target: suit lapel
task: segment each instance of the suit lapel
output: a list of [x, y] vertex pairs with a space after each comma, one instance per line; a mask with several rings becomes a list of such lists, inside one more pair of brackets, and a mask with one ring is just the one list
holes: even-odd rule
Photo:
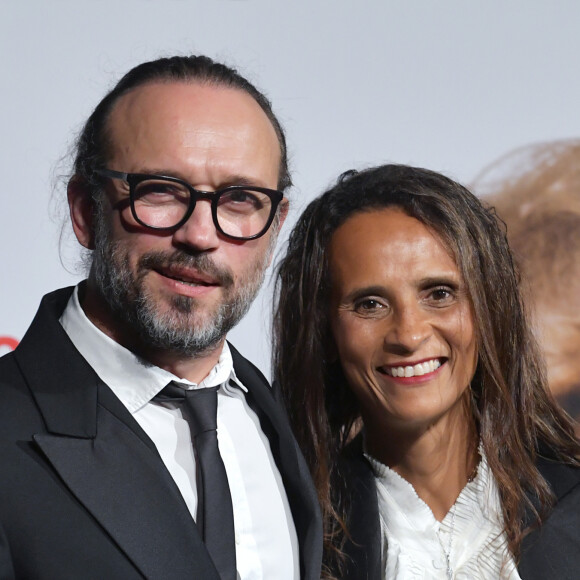
[[209, 560], [204, 564], [199, 555], [205, 553], [201, 540], [179, 494], [166, 471], [160, 468], [158, 457], [120, 420], [103, 407], [99, 407], [97, 421], [97, 435], [94, 439], [45, 434], [37, 434], [34, 439], [68, 488], [114, 540], [146, 578], [163, 578], [169, 575], [173, 578], [210, 577], [212, 568]]
[[338, 487], [346, 486], [346, 491], [349, 495], [349, 511], [347, 522], [350, 535], [343, 549], [348, 556], [344, 578], [350, 580], [379, 580], [382, 576], [382, 564], [381, 549], [382, 533], [380, 527], [380, 521], [375, 479], [371, 466], [363, 454], [363, 436], [359, 434], [345, 449], [340, 459], [340, 473], [346, 483], [337, 482]]
[[50, 294], [45, 298], [33, 323], [15, 352], [15, 356], [47, 425], [47, 432], [34, 435], [33, 439], [66, 486], [146, 578], [199, 578], [218, 579], [217, 574], [182, 498], [151, 441], [112, 392], [99, 378], [74, 347], [58, 321], [70, 294], [69, 290]]
[[269, 440], [271, 449], [284, 483], [298, 537], [300, 554], [301, 576], [302, 580], [318, 580], [320, 576], [320, 565], [322, 557], [322, 525], [317, 496], [307, 466], [293, 436], [288, 419], [282, 406], [276, 401], [266, 380], [256, 367], [240, 355], [234, 347], [230, 344], [236, 375], [248, 390], [247, 402], [259, 417], [262, 429]]

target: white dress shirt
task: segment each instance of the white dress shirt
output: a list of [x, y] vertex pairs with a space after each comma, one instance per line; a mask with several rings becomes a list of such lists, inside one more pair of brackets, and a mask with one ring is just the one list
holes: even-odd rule
[[507, 544], [507, 540], [501, 524], [502, 518], [498, 491], [491, 471], [483, 455], [475, 478], [467, 484], [441, 523], [436, 519], [427, 504], [420, 499], [412, 485], [388, 467], [366, 454], [374, 470], [377, 489], [383, 544], [382, 548], [383, 580], [449, 580], [521, 580]]
[[219, 386], [217, 421], [218, 444], [228, 478], [233, 504], [237, 567], [239, 580], [299, 580], [298, 541], [286, 493], [267, 438], [260, 427], [259, 419], [247, 403], [244, 394], [247, 390], [236, 377], [229, 348], [226, 342], [217, 364], [198, 386], [165, 370], [147, 363], [100, 331], [86, 316], [79, 303], [77, 286], [60, 320], [71, 341], [97, 374], [113, 391], [154, 443], [164, 463], [179, 489], [192, 516], [196, 517], [197, 502], [195, 457], [192, 446], [188, 424], [174, 404], [151, 402], [153, 398], [171, 381], [187, 389]]

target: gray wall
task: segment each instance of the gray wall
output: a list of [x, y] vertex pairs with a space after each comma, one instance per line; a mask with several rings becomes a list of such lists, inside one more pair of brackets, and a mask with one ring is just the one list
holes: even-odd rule
[[[369, 1], [325, 0], [1, 0], [0, 5], [0, 41], [3, 62], [0, 155], [1, 194], [0, 231], [0, 335], [21, 338], [44, 292], [78, 281], [82, 273], [68, 273], [59, 262], [59, 238], [64, 192], [57, 179], [69, 170], [64, 158], [78, 128], [108, 87], [130, 67], [142, 61], [175, 53], [204, 53], [235, 65], [270, 96], [287, 129], [296, 186], [291, 193], [293, 207], [284, 234], [308, 201], [345, 169], [390, 161], [415, 164], [441, 171], [469, 183], [484, 166], [516, 146], [538, 141], [580, 136], [580, 78], [577, 61], [580, 50], [580, 4], [572, 0], [536, 0], [468, 2], [464, 0]], [[269, 285], [244, 321], [231, 335], [232, 342], [267, 372], [269, 367]], [[69, 236], [62, 255], [67, 268], [74, 269], [78, 252]]]

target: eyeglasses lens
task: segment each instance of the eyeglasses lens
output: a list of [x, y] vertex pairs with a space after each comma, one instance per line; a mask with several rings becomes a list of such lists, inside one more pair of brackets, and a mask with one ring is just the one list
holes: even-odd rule
[[[133, 202], [136, 216], [143, 224], [156, 228], [171, 228], [178, 224], [185, 216], [189, 208], [191, 194], [189, 189], [182, 183], [159, 179], [149, 179], [135, 184], [133, 195]], [[224, 189], [219, 195], [217, 203], [217, 219], [219, 226], [224, 233], [233, 237], [246, 238], [259, 234], [267, 224], [272, 211], [272, 202], [269, 196], [262, 192], [249, 188], [239, 189]]]

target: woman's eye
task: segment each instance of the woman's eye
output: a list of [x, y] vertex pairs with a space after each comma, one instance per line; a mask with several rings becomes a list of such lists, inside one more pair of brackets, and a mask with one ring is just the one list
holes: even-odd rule
[[365, 300], [358, 301], [355, 305], [355, 311], [363, 313], [370, 313], [375, 312], [384, 308], [384, 305], [377, 300], [373, 299], [363, 299]]
[[442, 289], [438, 289], [433, 292], [433, 296], [434, 298], [439, 300], [444, 299], [450, 296], [450, 292], [447, 290]]
[[445, 303], [451, 301], [454, 295], [453, 292], [450, 288], [437, 288], [432, 290], [429, 294], [429, 299], [437, 303]]

